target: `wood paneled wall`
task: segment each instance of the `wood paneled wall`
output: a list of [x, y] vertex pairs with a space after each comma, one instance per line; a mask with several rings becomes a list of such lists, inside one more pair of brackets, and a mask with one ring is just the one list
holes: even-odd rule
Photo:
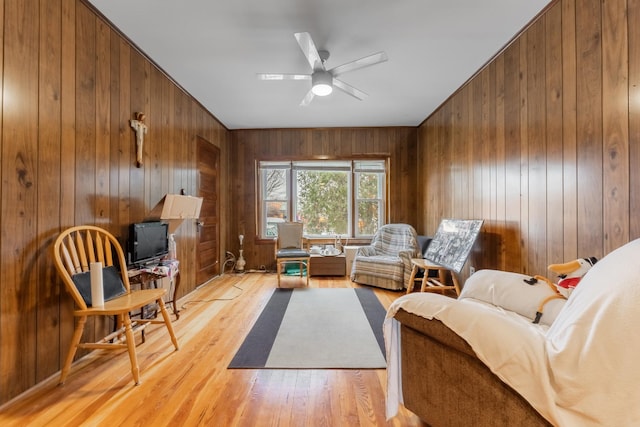
[[274, 243], [257, 240], [256, 217], [256, 165], [259, 160], [336, 159], [375, 155], [390, 157], [389, 183], [390, 187], [389, 214], [388, 222], [402, 222], [416, 226], [418, 217], [416, 192], [417, 186], [416, 178], [418, 165], [415, 154], [417, 149], [417, 128], [401, 127], [384, 128], [285, 129], [237, 130], [233, 131], [232, 163], [234, 180], [231, 196], [234, 200], [230, 217], [234, 219], [227, 226], [227, 240], [232, 245], [226, 250], [232, 250], [237, 256], [239, 247], [238, 234], [246, 236], [244, 243], [244, 257], [247, 262], [246, 269], [256, 269], [262, 266], [274, 268]]
[[[57, 277], [51, 261], [50, 246], [59, 231], [69, 226], [88, 223], [105, 227], [124, 240], [129, 223], [143, 220], [166, 193], [193, 193], [196, 189], [196, 135], [222, 148], [223, 157], [227, 160], [230, 134], [216, 119], [133, 47], [81, 0], [4, 0], [0, 9], [0, 26], [2, 30], [0, 73], [2, 78], [0, 185], [2, 209], [0, 215], [0, 404], [58, 371], [73, 331], [72, 304]], [[182, 279], [181, 296], [195, 288], [195, 225], [185, 221], [177, 233]], [[147, 134], [145, 138], [143, 167], [136, 167], [134, 133], [128, 122], [137, 111], [146, 113]], [[111, 325], [95, 323], [88, 334], [97, 336]], [[221, 176], [226, 177], [229, 162], [225, 160]]]
[[442, 217], [485, 218], [484, 232], [469, 263], [478, 268], [496, 268], [532, 274], [548, 275], [547, 264], [589, 256], [600, 257], [632, 239], [640, 237], [640, 77], [640, 1], [634, 0], [564, 0], [556, 2], [505, 49], [422, 124], [419, 130], [418, 163], [431, 166], [420, 170], [420, 212], [428, 213], [420, 218], [419, 232], [433, 233]]
[[[640, 0], [558, 0], [513, 42], [418, 128], [291, 129], [227, 131], [217, 120], [106, 23], [82, 0], [4, 0], [0, 9], [1, 42], [0, 71], [2, 78], [0, 184], [1, 197], [0, 286], [0, 404], [58, 371], [72, 333], [71, 302], [58, 281], [49, 256], [50, 245], [61, 228], [82, 223], [99, 224], [124, 238], [128, 223], [143, 220], [165, 193], [183, 190], [192, 195], [196, 187], [196, 139], [197, 135], [222, 148], [221, 251], [238, 251], [238, 234], [244, 234], [247, 269], [273, 263], [273, 245], [255, 239], [255, 162], [262, 159], [336, 158], [378, 154], [391, 157], [389, 221], [413, 224], [421, 234], [432, 234], [443, 217], [484, 218], [486, 226], [470, 262], [476, 267], [545, 274], [547, 264], [583, 256], [601, 256], [640, 234], [640, 28]], [[187, 222], [177, 230], [184, 296], [195, 287], [195, 225]], [[146, 112], [148, 129], [142, 167], [135, 166], [134, 134], [128, 122], [136, 111]], [[100, 335], [109, 325], [95, 323], [90, 334]]]

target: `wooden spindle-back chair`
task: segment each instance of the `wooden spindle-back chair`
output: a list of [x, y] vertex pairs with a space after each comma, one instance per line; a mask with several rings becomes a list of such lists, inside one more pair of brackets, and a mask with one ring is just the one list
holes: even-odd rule
[[[125, 256], [120, 244], [112, 234], [101, 228], [87, 225], [69, 228], [60, 234], [54, 244], [54, 260], [56, 268], [68, 291], [73, 298], [76, 306], [73, 314], [77, 321], [68, 354], [61, 371], [60, 384], [64, 383], [78, 348], [119, 350], [127, 348], [131, 364], [131, 370], [136, 386], [140, 383], [139, 372], [134, 335], [134, 328], [143, 327], [150, 323], [163, 323], [166, 327], [175, 349], [179, 349], [170, 318], [163, 301], [166, 289], [131, 290], [127, 270]], [[117, 269], [116, 280], [121, 280], [122, 294], [107, 300], [106, 295], [103, 307], [92, 307], [79, 289], [79, 276], [88, 274], [92, 262], [101, 262], [104, 269]], [[88, 316], [116, 316], [116, 330], [99, 341], [91, 343], [80, 343]], [[156, 302], [163, 319], [136, 319], [132, 322], [130, 313], [139, 310], [143, 307]]]

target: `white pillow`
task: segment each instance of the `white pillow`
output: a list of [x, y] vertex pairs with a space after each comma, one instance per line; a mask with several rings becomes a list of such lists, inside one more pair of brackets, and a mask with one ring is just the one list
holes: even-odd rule
[[[545, 282], [540, 281], [532, 286], [523, 281], [532, 277], [517, 273], [486, 269], [478, 271], [468, 278], [458, 299], [471, 298], [495, 305], [519, 314], [532, 320], [536, 318], [536, 313], [542, 301], [555, 293]], [[566, 299], [555, 299], [546, 303], [543, 308], [543, 314], [539, 323], [551, 325], [565, 304]]]

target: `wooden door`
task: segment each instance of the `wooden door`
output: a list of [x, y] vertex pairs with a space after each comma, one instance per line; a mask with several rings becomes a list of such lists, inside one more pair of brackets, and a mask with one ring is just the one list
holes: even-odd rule
[[219, 250], [220, 242], [220, 218], [219, 211], [220, 179], [219, 174], [220, 152], [219, 148], [198, 136], [197, 150], [198, 174], [197, 184], [198, 188], [198, 195], [203, 198], [198, 229], [198, 239], [196, 261], [196, 283], [200, 285], [220, 274]]

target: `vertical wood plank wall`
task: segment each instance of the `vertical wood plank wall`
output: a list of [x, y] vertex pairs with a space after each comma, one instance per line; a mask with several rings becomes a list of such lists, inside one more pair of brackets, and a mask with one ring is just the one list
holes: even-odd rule
[[495, 268], [548, 276], [547, 264], [589, 256], [600, 257], [632, 239], [640, 237], [640, 36], [636, 23], [640, 21], [640, 2], [636, 0], [586, 1], [562, 0], [555, 3], [420, 126], [418, 133], [418, 158], [430, 168], [419, 168], [419, 212], [426, 212], [419, 219], [418, 232], [432, 233], [443, 217], [485, 219], [484, 232], [469, 262], [477, 268]]
[[417, 139], [416, 128], [408, 127], [386, 127], [380, 128], [279, 129], [234, 130], [231, 152], [234, 181], [231, 196], [233, 201], [229, 217], [236, 219], [227, 224], [226, 237], [231, 246], [226, 249], [233, 251], [237, 256], [239, 247], [238, 234], [245, 235], [243, 256], [247, 261], [246, 269], [256, 269], [262, 266], [269, 268], [274, 267], [274, 252], [273, 242], [256, 240], [256, 163], [261, 160], [330, 159], [349, 158], [353, 156], [379, 155], [390, 158], [390, 198], [389, 202], [390, 210], [388, 222], [402, 222], [416, 226], [418, 217], [416, 192], [417, 186], [416, 180], [418, 163], [415, 156]]
[[[99, 224], [124, 238], [129, 223], [142, 220], [166, 192], [196, 191], [196, 137], [201, 137], [221, 148], [221, 229], [221, 251], [238, 251], [238, 234], [244, 234], [247, 269], [273, 263], [272, 244], [255, 239], [255, 162], [262, 159], [337, 158], [371, 154], [390, 156], [390, 221], [411, 223], [423, 234], [432, 234], [443, 217], [484, 218], [486, 226], [470, 262], [477, 268], [495, 268], [544, 275], [548, 264], [581, 256], [601, 256], [640, 234], [640, 41], [640, 0], [559, 0], [417, 128], [289, 129], [229, 131], [105, 22], [82, 0], [4, 0], [0, 9], [1, 44], [0, 73], [2, 79], [0, 173], [1, 210], [0, 215], [0, 404], [57, 372], [72, 332], [71, 302], [58, 281], [49, 256], [50, 245], [60, 229], [79, 223]], [[182, 296], [195, 288], [195, 224], [183, 223], [177, 234], [183, 279]], [[135, 111], [145, 111], [147, 127], [143, 168], [135, 167], [135, 137], [128, 123]], [[93, 324], [87, 333], [99, 335], [107, 325]]]
[[[224, 158], [222, 176], [227, 177], [229, 132], [208, 112], [166, 76], [81, 0], [4, 0], [0, 9], [0, 25], [2, 32], [0, 74], [2, 78], [0, 184], [2, 210], [0, 214], [0, 404], [58, 371], [73, 330], [72, 303], [58, 279], [51, 261], [50, 246], [59, 231], [69, 226], [88, 223], [104, 227], [125, 240], [129, 223], [143, 220], [166, 193], [178, 193], [183, 188], [188, 195], [196, 191], [196, 136], [201, 137], [219, 147]], [[181, 296], [195, 289], [195, 225], [187, 221], [177, 230], [182, 278]], [[145, 112], [148, 131], [145, 138], [143, 167], [135, 167], [135, 135], [128, 123], [135, 111]], [[96, 323], [88, 327], [88, 335], [99, 335], [110, 326]]]

